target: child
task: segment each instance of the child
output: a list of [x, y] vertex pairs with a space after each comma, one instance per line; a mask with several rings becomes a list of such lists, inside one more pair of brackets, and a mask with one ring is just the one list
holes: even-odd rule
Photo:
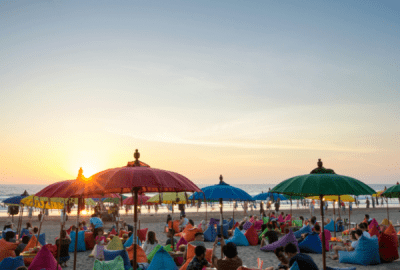
[[84, 221], [82, 221], [82, 230], [87, 231], [88, 229], [86, 225], [86, 222]]
[[104, 235], [104, 231], [102, 228], [98, 228], [97, 230], [97, 234], [95, 238], [95, 242], [96, 244], [92, 252], [89, 256], [90, 257], [94, 257], [99, 260], [104, 260], [104, 247], [106, 244], [106, 238]]
[[61, 233], [61, 239], [58, 239], [56, 240], [56, 244], [57, 248], [60, 248], [60, 259], [59, 264], [60, 262], [61, 267], [67, 267], [67, 266], [66, 262], [70, 259], [69, 252], [69, 246], [71, 242], [71, 241], [65, 230], [64, 229]]
[[203, 246], [197, 246], [195, 249], [195, 255], [196, 255], [189, 264], [187, 268], [187, 270], [201, 270], [204, 268], [202, 267], [207, 267], [211, 265], [209, 263], [206, 259], [205, 261], [206, 248]]

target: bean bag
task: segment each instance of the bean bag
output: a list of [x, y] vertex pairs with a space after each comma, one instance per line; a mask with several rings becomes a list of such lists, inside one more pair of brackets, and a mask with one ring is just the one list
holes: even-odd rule
[[397, 235], [389, 234], [388, 234], [384, 232], [379, 236], [379, 250], [380, 258], [382, 262], [391, 262], [398, 259], [399, 257], [397, 245], [396, 246]]
[[28, 269], [31, 270], [44, 270], [42, 269], [49, 270], [53, 270], [55, 269], [62, 270], [61, 266], [59, 264], [57, 268], [57, 262], [52, 253], [48, 250], [46, 246], [43, 246], [38, 253], [34, 258]]
[[237, 221], [232, 228], [233, 231], [237, 226], [238, 228], [239, 224]]
[[117, 235], [121, 238], [122, 238], [124, 234], [129, 234], [129, 232], [124, 230], [120, 230], [119, 235]]
[[311, 253], [322, 254], [322, 245], [321, 240], [318, 234], [314, 232], [309, 234], [308, 234], [306, 238], [301, 242], [300, 242], [298, 246], [300, 250], [300, 252], [305, 253]]
[[261, 220], [257, 220], [259, 221], [254, 222], [254, 228], [257, 230], [261, 230], [263, 223], [263, 221]]
[[235, 220], [232, 218], [229, 222], [228, 225], [230, 230], [231, 229], [232, 229], [235, 223]]
[[[179, 246], [183, 245], [187, 245], [188, 243], [183, 237], [181, 238], [180, 239], [176, 245], [176, 250], [178, 250]], [[215, 242], [215, 239], [214, 240]]]
[[345, 268], [341, 268], [331, 267], [327, 266], [326, 269], [329, 270], [356, 270], [356, 267]]
[[218, 219], [210, 218], [209, 226], [210, 225], [218, 225], [220, 220]]
[[227, 238], [229, 237], [228, 232], [228, 224], [223, 224], [222, 227], [222, 233], [221, 232], [220, 225], [217, 225], [217, 235], [221, 234], [224, 236], [222, 237]]
[[217, 237], [217, 233], [214, 227], [215, 226], [210, 225], [203, 234], [204, 234], [204, 241], [207, 242], [214, 242], [216, 237]]
[[289, 270], [300, 270], [299, 266], [298, 265], [297, 261], [295, 261], [292, 266]]
[[182, 237], [184, 233], [191, 229], [193, 229], [193, 227], [190, 223], [186, 225], [185, 228], [181, 231], [183, 232], [177, 233], [176, 232], [175, 236]]
[[155, 255], [158, 251], [159, 249], [163, 249], [168, 252], [173, 250], [172, 249], [171, 246], [165, 246], [157, 245], [147, 256], [148, 261], [150, 264], [153, 259]]
[[267, 224], [269, 221], [269, 217], [263, 217], [263, 224]]
[[381, 225], [383, 225], [388, 226], [392, 223], [386, 218], [382, 220]]
[[343, 226], [341, 226], [338, 224], [334, 224], [334, 220], [332, 219], [329, 224], [327, 224], [324, 228], [330, 231], [330, 232], [334, 232], [335, 231], [334, 227], [335, 225], [336, 231], [337, 232], [342, 232], [343, 230]]
[[117, 236], [115, 235], [118, 235], [115, 229], [116, 228], [112, 228], [111, 233], [110, 231], [109, 236], [113, 235]]
[[370, 238], [363, 236], [361, 236], [358, 241], [358, 244], [355, 250], [350, 252], [343, 251], [339, 251], [339, 262], [344, 263], [364, 265], [373, 265], [380, 264], [379, 247], [378, 239], [374, 236], [375, 237]]
[[147, 236], [148, 228], [145, 228], [137, 231], [137, 235], [139, 239], [141, 242], [145, 241]]
[[10, 257], [3, 259], [0, 263], [0, 269], [3, 270], [14, 270], [19, 267], [24, 266], [24, 261], [22, 256], [20, 256], [13, 258], [14, 257]]
[[93, 270], [124, 270], [124, 262], [122, 257], [120, 255], [113, 260], [111, 261], [104, 261], [104, 262], [97, 260], [95, 260]]
[[8, 257], [16, 257], [15, 250], [19, 244], [8, 242], [4, 239], [1, 239], [0, 242], [0, 262], [4, 259]]
[[[327, 251], [331, 250], [329, 248], [329, 242], [331, 238], [331, 234], [330, 231], [325, 229], [324, 231], [325, 233], [325, 247], [326, 251]], [[320, 233], [319, 238], [320, 236], [321, 243], [322, 245], [322, 233]]]
[[[132, 234], [130, 238], [122, 245], [126, 248], [132, 245], [133, 243], [133, 239], [134, 235]], [[139, 239], [137, 238], [136, 237], [137, 241], [137, 244], [141, 246], [141, 243]]]
[[45, 234], [46, 233], [44, 233], [40, 234], [38, 237], [38, 235], [34, 235], [38, 238], [38, 240], [42, 246], [46, 245]]
[[258, 236], [256, 230], [254, 226], [251, 226], [244, 234], [246, 238], [247, 239], [249, 244], [253, 246], [258, 245]]
[[[185, 263], [179, 270], [186, 270], [187, 268], [187, 267], [192, 260], [195, 255], [195, 246], [188, 244], [187, 251], [187, 259]], [[212, 249], [206, 249], [206, 253], [205, 258], [211, 265], [212, 255]]]
[[25, 235], [30, 237], [30, 233], [28, 229], [24, 228], [21, 230], [21, 236], [18, 238], [22, 239], [23, 235], [24, 237]]
[[268, 231], [268, 228], [267, 228], [262, 232], [260, 233], [259, 238], [261, 240], [263, 235]]
[[162, 248], [160, 248], [155, 254], [147, 270], [161, 270], [159, 269], [168, 270], [176, 270], [178, 269], [174, 261], [170, 255]]
[[132, 268], [128, 254], [126, 250], [109, 250], [105, 249], [104, 252], [104, 260], [106, 261], [110, 261], [114, 260], [117, 256], [121, 256], [123, 260], [124, 264], [124, 269], [127, 270], [131, 269]]
[[51, 252], [54, 257], [57, 258], [57, 246], [54, 244], [55, 245], [51, 244], [47, 244], [45, 245], [47, 249]]
[[99, 228], [103, 227], [103, 223], [101, 219], [97, 217], [92, 217], [89, 222], [94, 225], [95, 228]]
[[[85, 235], [85, 231], [79, 231], [78, 233], [78, 237], [77, 252], [81, 252], [86, 251], [85, 240], [84, 242]], [[75, 244], [76, 232], [72, 230], [70, 234], [71, 242], [69, 246], [69, 252], [74, 252], [75, 248]]]
[[310, 226], [306, 226], [304, 227], [299, 230], [295, 232], [294, 233], [295, 238], [300, 238], [302, 234], [309, 233], [313, 232], [312, 231]]
[[375, 235], [375, 236], [379, 238], [380, 233], [378, 227], [376, 226], [372, 226], [370, 230], [369, 228], [369, 233], [371, 237]]
[[236, 228], [234, 232], [234, 235], [229, 239], [224, 242], [227, 243], [231, 242], [235, 244], [237, 245], [235, 246], [249, 246], [249, 243], [245, 235], [237, 228]]
[[394, 238], [397, 248], [399, 245], [397, 235], [397, 233], [392, 224], [390, 224], [388, 228], [385, 231], [386, 234], [393, 235], [393, 240]]
[[110, 242], [108, 244], [106, 248], [108, 250], [123, 250], [124, 248], [124, 247], [120, 238], [116, 236], [114, 236]]
[[243, 229], [247, 231], [253, 224], [251, 222], [247, 221], [246, 222], [243, 226]]
[[[32, 235], [32, 236], [27, 245], [23, 251], [24, 252], [28, 251], [31, 248], [37, 247], [35, 246], [41, 247], [41, 245], [38, 241], [35, 235]], [[28, 266], [32, 263], [33, 259], [34, 258], [24, 258], [24, 264]], [[15, 255], [14, 256], [15, 258]]]
[[137, 262], [140, 263], [147, 263], [148, 261], [147, 257], [144, 251], [140, 246], [135, 244], [136, 245], [132, 245], [125, 250], [128, 252], [129, 260], [133, 260], [134, 252], [134, 247], [136, 247], [137, 257]]
[[281, 223], [282, 222], [284, 222], [283, 216], [280, 214], [278, 217], [277, 221]]
[[292, 226], [301, 227], [303, 226], [302, 221], [303, 220], [293, 220], [292, 222]]
[[291, 215], [289, 214], [285, 217], [284, 222], [292, 220], [291, 219]]
[[[195, 238], [195, 234], [199, 232], [200, 232], [200, 230], [196, 228], [191, 228], [193, 229], [190, 229], [183, 233], [183, 238], [188, 242], [190, 242], [194, 240]], [[228, 224], [225, 225], [228, 226]]]
[[178, 220], [174, 220], [172, 224], [172, 228], [173, 228], [175, 232], [179, 232], [180, 230], [179, 225], [180, 221]]
[[254, 223], [254, 221], [255, 221], [253, 217], [252, 216], [249, 220], [249, 222]]
[[369, 225], [368, 226], [369, 231], [370, 230], [374, 227], [379, 227], [379, 225], [375, 218], [373, 218], [373, 219]]
[[298, 252], [300, 252], [298, 247], [298, 243], [294, 234], [290, 229], [289, 233], [284, 236], [277, 241], [271, 244], [269, 244], [259, 249], [262, 251], [268, 252], [273, 251], [277, 248], [286, 246], [286, 244], [291, 243], [295, 244], [297, 248]]
[[85, 232], [84, 237], [85, 237], [84, 239], [86, 250], [93, 250], [93, 249], [95, 245], [95, 241], [94, 237], [93, 232]]

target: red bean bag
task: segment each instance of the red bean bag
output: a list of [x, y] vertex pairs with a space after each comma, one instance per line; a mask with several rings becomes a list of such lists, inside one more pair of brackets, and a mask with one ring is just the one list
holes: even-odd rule
[[134, 252], [134, 247], [136, 247], [137, 257], [137, 262], [140, 263], [147, 263], [148, 261], [147, 257], [144, 251], [141, 247], [136, 244], [134, 244], [130, 246], [125, 250], [128, 252], [129, 259], [132, 260], [133, 260]]
[[263, 226], [263, 221], [261, 220], [259, 220], [255, 222], [254, 225], [255, 229], [257, 230], [261, 230], [262, 224]]
[[186, 225], [186, 227], [181, 231], [183, 232], [179, 232], [174, 235], [178, 237], [183, 237], [184, 233], [189, 230], [193, 228], [193, 227], [190, 223]]
[[[232, 230], [233, 230], [237, 227], [240, 225], [238, 224], [240, 223], [236, 222], [233, 227]], [[399, 231], [399, 233], [400, 233], [400, 232]]]
[[47, 244], [45, 245], [50, 252], [51, 252], [55, 259], [56, 257], [57, 259], [57, 246], [55, 245], [49, 244]]
[[121, 238], [122, 238], [124, 234], [129, 234], [129, 232], [124, 230], [120, 230], [119, 235], [117, 235]]
[[370, 230], [369, 228], [369, 233], [371, 237], [375, 235], [379, 238], [380, 233], [378, 227], [376, 226], [372, 226]]
[[397, 233], [394, 228], [392, 224], [390, 224], [388, 228], [384, 231], [387, 235], [388, 234], [396, 236], [394, 239], [395, 239], [396, 246], [398, 247], [399, 245], [397, 235]]
[[254, 225], [250, 227], [244, 234], [249, 243], [249, 244], [253, 246], [258, 245], [258, 236], [255, 228]]
[[391, 262], [398, 259], [399, 257], [397, 245], [397, 235], [390, 234], [386, 234], [386, 232], [383, 232], [379, 237], [379, 252], [381, 261], [386, 262]]
[[111, 232], [110, 231], [109, 236], [113, 235], [117, 236], [115, 235], [118, 235], [114, 227]]
[[84, 239], [85, 245], [87, 250], [93, 250], [93, 249], [95, 245], [95, 240], [93, 232], [85, 232], [85, 236]]
[[146, 240], [148, 228], [143, 228], [145, 229], [138, 230], [137, 233], [138, 237], [141, 242], [144, 242]]
[[[1, 239], [0, 242], [0, 262], [4, 259], [8, 257], [16, 257], [15, 250], [19, 244], [8, 242], [5, 239]], [[35, 237], [34, 235], [33, 237]]]
[[[325, 236], [325, 247], [326, 251], [329, 251], [329, 242], [331, 238], [331, 232], [329, 230], [325, 229], [324, 228]], [[320, 236], [321, 244], [322, 242], [322, 231], [319, 236]]]

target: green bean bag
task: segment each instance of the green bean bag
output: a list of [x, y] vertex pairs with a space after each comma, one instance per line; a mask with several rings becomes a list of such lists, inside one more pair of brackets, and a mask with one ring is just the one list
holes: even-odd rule
[[119, 256], [114, 259], [115, 260], [109, 261], [104, 261], [102, 262], [98, 260], [95, 260], [93, 270], [124, 270], [124, 262], [121, 256]]

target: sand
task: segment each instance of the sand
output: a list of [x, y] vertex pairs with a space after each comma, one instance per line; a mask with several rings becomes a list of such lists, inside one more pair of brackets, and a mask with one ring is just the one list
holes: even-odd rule
[[[264, 262], [264, 268], [268, 266], [278, 266], [278, 261], [276, 257], [273, 253], [268, 253], [260, 251], [258, 246], [252, 246], [248, 247], [238, 247], [239, 256], [247, 267], [257, 267], [257, 258], [261, 258]], [[139, 217], [141, 222], [140, 223], [141, 228], [149, 228], [149, 230], [155, 231], [159, 241], [164, 244], [167, 239], [163, 231], [166, 219], [166, 214], [141, 214]], [[48, 243], [55, 243], [55, 237], [59, 236], [60, 226], [60, 218], [53, 216], [46, 219], [42, 226], [42, 232], [46, 232], [46, 239]], [[369, 214], [380, 222], [387, 217], [386, 208], [368, 209], [354, 209], [351, 217], [351, 221], [362, 222], [365, 213]], [[79, 252], [77, 256], [77, 269], [82, 270], [86, 270], [93, 269], [94, 259], [88, 257], [90, 251]], [[400, 269], [400, 261], [396, 261], [389, 264], [383, 264], [375, 266], [361, 266], [357, 265], [357, 270], [370, 269]], [[198, 213], [188, 213], [188, 218], [193, 219], [196, 225], [206, 217], [203, 211]], [[400, 218], [399, 208], [390, 208], [390, 215], [391, 219], [395, 224]], [[353, 265], [341, 264], [337, 261], [327, 258], [327, 265], [333, 267], [350, 267]], [[310, 212], [306, 210], [293, 210], [293, 216], [297, 217], [301, 215], [305, 217], [310, 217]], [[310, 254], [321, 270], [322, 268], [322, 255], [318, 254]], [[72, 225], [76, 224], [76, 216], [72, 216], [67, 222], [67, 228]], [[133, 224], [133, 219], [132, 215], [124, 216], [121, 217], [129, 224]], [[6, 222], [11, 220], [11, 218], [5, 217], [0, 217], [0, 226], [3, 227]], [[244, 218], [243, 211], [235, 213], [235, 220]], [[66, 269], [72, 269], [73, 263], [73, 253], [70, 253], [71, 258]], [[219, 214], [215, 211], [208, 214], [208, 218], [212, 217], [219, 218]], [[104, 224], [107, 231], [115, 223], [108, 222]], [[37, 218], [31, 222], [33, 226], [40, 226]], [[228, 218], [232, 217], [232, 212], [224, 214], [224, 218]], [[207, 248], [212, 248], [212, 243], [206, 243]], [[90, 217], [87, 216], [80, 219], [89, 221]], [[27, 216], [23, 218], [24, 225], [28, 220]], [[328, 217], [332, 217], [331, 209], [328, 213]], [[320, 215], [316, 215], [318, 220], [320, 220]], [[17, 217], [13, 222], [17, 223]], [[175, 213], [176, 219], [179, 215]], [[253, 214], [258, 214], [255, 210]], [[220, 249], [217, 249], [219, 255]], [[348, 217], [347, 213], [344, 217]]]

